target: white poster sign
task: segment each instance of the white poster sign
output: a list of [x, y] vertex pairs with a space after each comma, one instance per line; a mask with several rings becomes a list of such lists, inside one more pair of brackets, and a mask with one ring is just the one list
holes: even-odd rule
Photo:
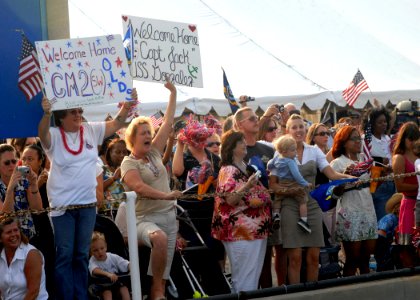
[[166, 75], [174, 84], [193, 87], [203, 87], [200, 52], [197, 26], [192, 24], [182, 23], [128, 16], [122, 16], [124, 35], [124, 46], [126, 49], [133, 79], [152, 82], [164, 82]]
[[53, 103], [52, 110], [57, 110], [101, 104], [105, 104], [131, 100], [132, 82], [120, 34], [88, 38], [69, 39], [42, 41], [35, 42], [47, 98]]

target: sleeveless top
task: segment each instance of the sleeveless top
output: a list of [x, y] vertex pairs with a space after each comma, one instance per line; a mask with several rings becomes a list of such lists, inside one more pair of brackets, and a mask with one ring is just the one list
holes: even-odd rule
[[[405, 162], [405, 173], [408, 173], [415, 172], [415, 165], [404, 156]], [[416, 176], [412, 176], [410, 177], [405, 177], [403, 178], [403, 182], [409, 184], [413, 184], [418, 185], [417, 178]], [[403, 196], [407, 198], [416, 199], [417, 197], [417, 190], [412, 191], [402, 192]]]

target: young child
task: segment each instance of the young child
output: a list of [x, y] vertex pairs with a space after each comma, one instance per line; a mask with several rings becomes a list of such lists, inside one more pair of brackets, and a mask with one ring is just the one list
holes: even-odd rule
[[92, 236], [91, 247], [91, 257], [89, 263], [89, 270], [92, 275], [107, 276], [113, 284], [106, 288], [102, 286], [101, 292], [104, 300], [112, 299], [112, 289], [119, 286], [119, 292], [122, 300], [130, 300], [130, 295], [127, 287], [118, 281], [117, 273], [122, 272], [129, 272], [129, 263], [130, 262], [115, 254], [107, 252], [107, 244], [103, 234], [95, 231]]
[[[300, 173], [298, 167], [296, 160], [297, 148], [296, 141], [289, 135], [284, 135], [273, 142], [277, 153], [272, 160], [269, 161], [267, 167], [271, 174], [277, 177], [281, 180], [293, 181], [290, 186], [291, 189], [298, 188], [293, 197], [299, 202], [299, 211], [300, 217], [298, 224], [302, 229], [311, 234], [311, 229], [307, 222], [307, 195], [305, 190], [301, 188], [302, 186], [309, 189], [312, 188], [312, 184], [306, 181]], [[280, 217], [281, 201], [277, 196], [273, 203], [273, 228], [278, 228], [280, 223]]]

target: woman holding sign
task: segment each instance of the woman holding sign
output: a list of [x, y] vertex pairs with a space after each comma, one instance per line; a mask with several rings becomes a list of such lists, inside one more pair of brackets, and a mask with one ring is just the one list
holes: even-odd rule
[[132, 101], [125, 102], [115, 119], [107, 122], [87, 123], [82, 123], [83, 109], [79, 108], [64, 110], [54, 111], [54, 117], [57, 127], [50, 128], [51, 104], [45, 96], [42, 102], [44, 114], [39, 124], [38, 132], [43, 147], [52, 164], [47, 184], [47, 190], [51, 208], [64, 207], [69, 208], [52, 211], [51, 215], [54, 228], [56, 249], [56, 255], [55, 276], [57, 293], [56, 294], [57, 299], [88, 299], [87, 291], [88, 279], [88, 257], [91, 237], [96, 219], [96, 165], [98, 157], [98, 145], [102, 144], [103, 140], [124, 126], [127, 115], [131, 106], [135, 104], [137, 99], [137, 93], [134, 88], [131, 94]]

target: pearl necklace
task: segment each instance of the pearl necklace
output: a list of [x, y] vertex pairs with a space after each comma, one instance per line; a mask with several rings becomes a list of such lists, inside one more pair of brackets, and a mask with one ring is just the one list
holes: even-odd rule
[[80, 126], [80, 145], [78, 150], [76, 151], [73, 150], [69, 148], [64, 130], [60, 127], [60, 131], [63, 143], [66, 150], [73, 155], [77, 155], [81, 153], [83, 149], [84, 139], [84, 138], [83, 134], [84, 130], [83, 126]]

